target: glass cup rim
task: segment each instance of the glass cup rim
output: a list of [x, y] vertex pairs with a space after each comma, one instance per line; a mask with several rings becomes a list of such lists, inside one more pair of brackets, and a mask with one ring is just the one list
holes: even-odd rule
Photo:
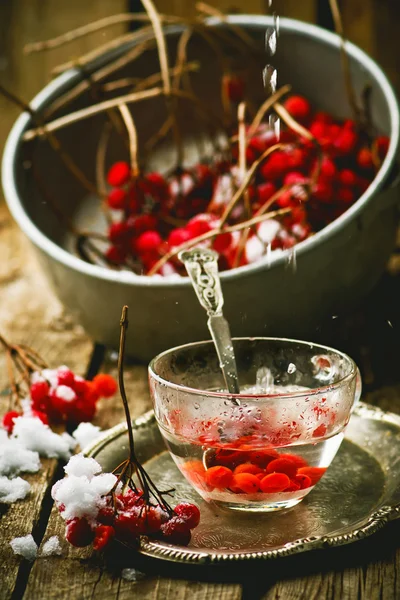
[[320, 394], [331, 392], [343, 386], [347, 382], [357, 375], [357, 366], [353, 359], [345, 353], [332, 347], [317, 343], [289, 338], [271, 337], [256, 336], [254, 337], [233, 337], [231, 341], [278, 341], [299, 344], [305, 346], [318, 348], [338, 355], [348, 361], [350, 366], [350, 372], [334, 383], [326, 385], [310, 390], [271, 394], [237, 394], [226, 392], [218, 392], [195, 388], [172, 382], [165, 379], [156, 373], [154, 368], [156, 361], [178, 350], [182, 350], [197, 346], [213, 344], [213, 340], [204, 340], [185, 344], [173, 347], [162, 352], [155, 356], [150, 362], [148, 366], [148, 372], [150, 377], [159, 383], [180, 392], [184, 392], [199, 396], [204, 396], [217, 398], [221, 400], [230, 399], [256, 399], [275, 400], [281, 398], [297, 398], [310, 396], [310, 394]]

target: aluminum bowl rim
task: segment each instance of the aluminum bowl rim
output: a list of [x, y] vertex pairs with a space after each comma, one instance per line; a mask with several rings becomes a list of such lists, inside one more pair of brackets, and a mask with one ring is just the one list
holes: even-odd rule
[[[127, 285], [161, 288], [178, 287], [190, 287], [191, 283], [187, 276], [171, 279], [160, 276], [149, 277], [135, 274], [129, 271], [117, 271], [88, 263], [63, 248], [48, 238], [28, 216], [21, 201], [15, 174], [15, 163], [22, 136], [31, 123], [31, 116], [26, 111], [18, 117], [11, 130], [7, 139], [2, 160], [2, 181], [5, 198], [11, 214], [25, 235], [42, 251], [54, 260], [73, 270], [97, 279]], [[352, 207], [313, 236], [295, 246], [297, 257], [311, 251], [320, 243], [329, 239], [348, 222], [360, 214], [364, 208], [383, 188], [390, 174], [390, 170], [395, 161], [399, 146], [400, 128], [400, 117], [399, 106], [391, 84], [379, 65], [356, 45], [346, 41], [346, 47], [350, 55], [369, 71], [382, 90], [389, 108], [391, 130], [388, 152], [374, 180]], [[32, 109], [39, 110], [48, 105], [50, 99], [54, 98], [82, 77], [78, 69], [72, 68], [59, 76], [42, 89], [31, 102]], [[281, 29], [307, 37], [312, 37], [325, 44], [339, 48], [340, 38], [335, 34], [327, 31], [318, 26], [292, 19], [282, 18], [280, 22]], [[276, 256], [272, 256], [270, 262], [261, 261], [220, 273], [222, 281], [229, 281], [241, 276], [247, 276], [286, 264], [290, 250], [286, 250]], [[251, 27], [267, 27], [273, 23], [272, 17], [253, 15], [231, 15], [227, 18], [229, 23]], [[93, 62], [93, 67], [104, 61], [112, 55], [110, 51]], [[209, 23], [216, 24], [221, 22], [218, 18], [211, 18]]]

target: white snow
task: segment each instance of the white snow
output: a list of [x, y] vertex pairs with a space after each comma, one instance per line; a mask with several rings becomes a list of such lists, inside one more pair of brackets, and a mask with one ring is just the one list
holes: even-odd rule
[[89, 422], [81, 422], [72, 434], [73, 438], [77, 441], [81, 449], [83, 449], [97, 438], [98, 438], [101, 433], [100, 427], [94, 425]]
[[10, 544], [15, 555], [20, 555], [27, 560], [32, 561], [36, 558], [38, 548], [31, 534], [21, 537], [17, 537], [10, 541]]
[[93, 459], [84, 457], [81, 455], [77, 455], [71, 458], [65, 469], [67, 476], [63, 480], [56, 482], [52, 489], [52, 496], [58, 506], [64, 505], [65, 509], [61, 512], [61, 516], [66, 520], [77, 518], [85, 517], [90, 520], [95, 520], [97, 516], [99, 509], [106, 505], [106, 499], [102, 497], [111, 490], [117, 481], [117, 477], [110, 473], [102, 474], [100, 465]]
[[78, 477], [85, 476], [89, 481], [96, 475], [101, 473], [102, 469], [99, 463], [95, 459], [91, 458], [85, 458], [82, 454], [78, 454], [71, 457], [68, 463], [64, 468], [65, 473], [68, 475], [73, 475]]
[[61, 555], [62, 553], [62, 549], [58, 536], [52, 536], [44, 543], [40, 553], [41, 556]]
[[25, 498], [29, 492], [31, 487], [28, 482], [19, 477], [12, 479], [10, 479], [4, 476], [0, 476], [0, 503], [5, 503], [10, 504]]
[[256, 235], [247, 240], [245, 248], [246, 257], [249, 264], [257, 261], [262, 257], [265, 252], [265, 246]]
[[43, 381], [47, 381], [53, 388], [57, 387], [58, 383], [58, 375], [56, 369], [44, 369], [40, 372], [36, 372], [32, 373], [31, 380], [32, 383]]
[[7, 476], [15, 476], [22, 472], [34, 473], [40, 470], [40, 461], [38, 452], [24, 448], [17, 440], [8, 438], [7, 432], [0, 429], [0, 475]]
[[76, 447], [76, 442], [71, 436], [66, 433], [59, 435], [53, 432], [48, 425], [46, 425], [39, 419], [35, 417], [23, 416], [15, 419], [14, 423], [14, 427], [11, 439], [18, 441], [19, 445], [28, 450], [37, 452], [42, 456], [53, 458], [60, 458], [66, 460], [71, 456], [71, 451]]
[[60, 385], [55, 389], [55, 393], [56, 397], [61, 399], [67, 402], [71, 402], [76, 400], [77, 396], [73, 389], [65, 385]]
[[129, 581], [136, 581], [145, 577], [145, 574], [133, 568], [126, 568], [121, 571], [121, 576], [124, 580]]
[[282, 228], [280, 223], [274, 219], [269, 219], [259, 224], [258, 229], [258, 235], [265, 244], [270, 244]]

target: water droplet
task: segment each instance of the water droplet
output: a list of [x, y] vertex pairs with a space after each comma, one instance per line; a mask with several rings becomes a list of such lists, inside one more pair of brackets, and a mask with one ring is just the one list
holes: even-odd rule
[[272, 56], [276, 53], [277, 45], [277, 32], [275, 28], [268, 28], [266, 32], [266, 38], [265, 43], [270, 55]]
[[271, 65], [267, 65], [263, 71], [263, 82], [264, 86], [269, 94], [275, 93], [277, 88], [277, 70]]
[[200, 407], [200, 404], [199, 403], [195, 403], [194, 406], [194, 407], [197, 411]]
[[288, 373], [291, 374], [295, 373], [297, 369], [296, 365], [292, 363], [289, 363], [287, 370]]

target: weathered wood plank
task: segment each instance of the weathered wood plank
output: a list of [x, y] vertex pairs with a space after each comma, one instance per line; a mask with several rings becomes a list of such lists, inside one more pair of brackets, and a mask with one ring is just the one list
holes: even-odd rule
[[[78, 372], [84, 372], [92, 348], [92, 344], [82, 329], [74, 324], [65, 314], [61, 306], [50, 290], [35, 260], [32, 249], [17, 229], [4, 205], [0, 204], [0, 328], [5, 337], [34, 347], [54, 366], [67, 362]], [[31, 493], [27, 499], [4, 509], [0, 522], [0, 598], [9, 598], [15, 587], [21, 564], [20, 558], [13, 555], [8, 542], [14, 537], [34, 532], [40, 539], [42, 526], [39, 522], [46, 509], [42, 504], [57, 467], [57, 460], [43, 460], [43, 468], [39, 474], [25, 477], [32, 485]], [[0, 389], [8, 387], [7, 372], [3, 353], [0, 352]], [[0, 401], [0, 415], [4, 414], [9, 408], [7, 396], [1, 396]], [[22, 575], [25, 568], [22, 562]]]

